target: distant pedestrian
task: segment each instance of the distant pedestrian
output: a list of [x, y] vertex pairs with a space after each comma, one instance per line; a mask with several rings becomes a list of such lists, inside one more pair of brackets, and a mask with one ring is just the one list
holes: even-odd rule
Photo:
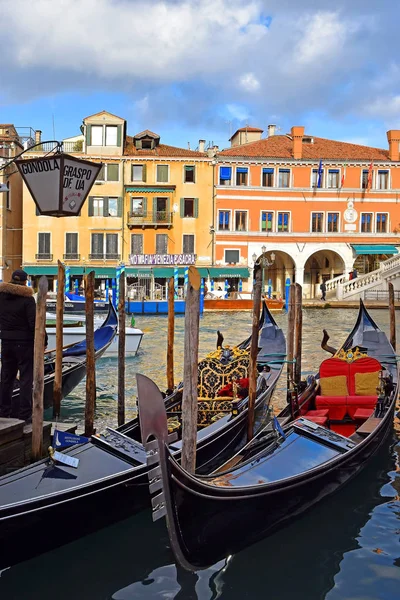
[[326, 286], [325, 281], [323, 281], [320, 286], [320, 288], [322, 295], [321, 300], [324, 301], [326, 300]]
[[[36, 306], [32, 288], [26, 286], [27, 280], [27, 273], [21, 269], [13, 272], [11, 282], [7, 283], [0, 283], [0, 328], [1, 350], [0, 412], [0, 417], [11, 417], [18, 418], [27, 422], [31, 422], [32, 410], [33, 362]], [[19, 397], [14, 400], [12, 398], [14, 385], [19, 370]]]

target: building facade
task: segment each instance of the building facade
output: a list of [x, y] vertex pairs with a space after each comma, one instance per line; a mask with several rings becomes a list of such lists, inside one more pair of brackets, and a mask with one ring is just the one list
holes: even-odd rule
[[[396, 253], [400, 240], [400, 206], [399, 202], [400, 178], [399, 145], [400, 131], [392, 130], [387, 133], [388, 149], [379, 149], [319, 138], [305, 134], [304, 127], [293, 127], [288, 135], [275, 135], [275, 126], [269, 126], [267, 138], [261, 139], [262, 131], [252, 127], [239, 130], [231, 137], [231, 147], [218, 153], [215, 177], [216, 217], [216, 265], [244, 265], [251, 267], [263, 256], [274, 264], [264, 268], [264, 285], [284, 297], [286, 279], [302, 284], [305, 299], [318, 296], [320, 282], [355, 271], [360, 274], [378, 267], [380, 261]], [[252, 282], [250, 277], [247, 281], [247, 289], [251, 289]], [[242, 142], [250, 136], [252, 141]]]

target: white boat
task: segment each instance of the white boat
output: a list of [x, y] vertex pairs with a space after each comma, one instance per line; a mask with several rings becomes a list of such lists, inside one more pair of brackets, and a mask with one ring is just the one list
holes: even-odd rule
[[[85, 317], [80, 315], [72, 315], [64, 314], [63, 321], [63, 346], [75, 343], [84, 339], [86, 334]], [[135, 356], [139, 348], [144, 334], [141, 330], [135, 327], [130, 327], [126, 326], [125, 349], [125, 354], [129, 356]], [[46, 331], [48, 335], [48, 343], [47, 350], [54, 350], [56, 346], [56, 315], [51, 313], [46, 313]], [[103, 356], [118, 356], [118, 332], [109, 346]], [[101, 325], [102, 319], [95, 318], [95, 329]]]

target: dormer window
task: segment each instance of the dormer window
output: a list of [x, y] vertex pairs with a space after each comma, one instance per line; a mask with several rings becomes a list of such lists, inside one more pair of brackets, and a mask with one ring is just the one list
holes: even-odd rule
[[89, 145], [98, 146], [102, 146], [103, 144], [103, 126], [92, 125], [91, 128], [91, 144]]
[[141, 143], [142, 149], [152, 149], [153, 147], [153, 140], [147, 139], [143, 139]]
[[105, 146], [120, 147], [122, 144], [122, 125], [92, 125], [88, 124], [86, 133], [87, 141], [87, 146]]
[[118, 128], [119, 127], [115, 126], [106, 125], [105, 130], [105, 145], [108, 146], [117, 146], [117, 140]]

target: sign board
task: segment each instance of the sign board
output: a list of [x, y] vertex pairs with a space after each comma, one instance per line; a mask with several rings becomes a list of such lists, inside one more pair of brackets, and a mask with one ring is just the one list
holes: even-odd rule
[[56, 216], [78, 216], [83, 204], [93, 185], [102, 166], [102, 163], [95, 163], [77, 158], [64, 153], [60, 153], [49, 156], [14, 161], [34, 200], [41, 215]]
[[6, 184], [0, 184], [0, 193], [3, 192], [9, 192], [9, 190], [8, 183], [4, 183]]
[[196, 254], [131, 254], [129, 257], [129, 261], [131, 265], [147, 265], [149, 266], [154, 265], [167, 265], [171, 266], [178, 265], [195, 265], [196, 261]]

